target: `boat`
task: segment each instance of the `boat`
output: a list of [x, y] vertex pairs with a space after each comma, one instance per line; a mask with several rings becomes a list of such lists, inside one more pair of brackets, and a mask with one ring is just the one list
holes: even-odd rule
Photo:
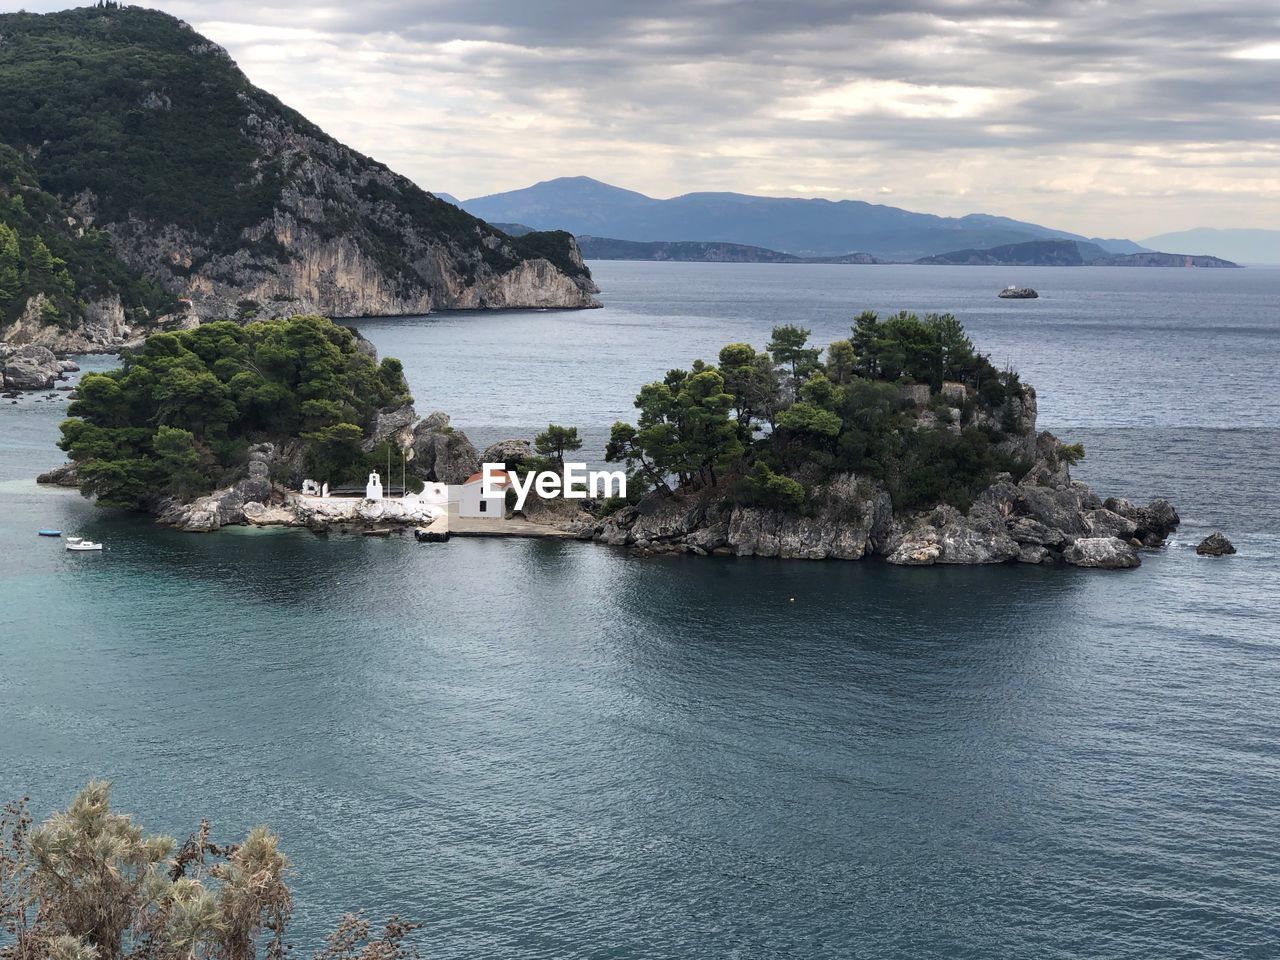
[[55, 529], [42, 529], [37, 531], [38, 536], [56, 538], [62, 536], [62, 531]]
[[77, 539], [73, 542], [67, 542], [64, 548], [68, 551], [78, 552], [93, 551], [100, 551], [104, 549], [101, 543], [81, 539]]
[[84, 538], [77, 536], [69, 536], [65, 538], [65, 542], [69, 544], [73, 544], [82, 542]]

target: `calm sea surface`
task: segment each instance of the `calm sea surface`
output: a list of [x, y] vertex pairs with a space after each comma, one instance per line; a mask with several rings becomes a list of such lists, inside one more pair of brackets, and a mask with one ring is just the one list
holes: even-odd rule
[[[1184, 530], [1135, 572], [1111, 573], [1021, 567], [896, 569], [879, 562], [814, 564], [763, 560], [637, 559], [598, 544], [458, 541], [443, 546], [243, 529], [196, 537], [95, 508], [72, 492], [36, 488], [31, 476], [61, 460], [53, 446], [65, 399], [0, 404], [0, 798], [28, 794], [43, 817], [91, 776], [114, 778], [116, 802], [153, 828], [185, 836], [204, 815], [225, 838], [263, 821], [277, 829], [297, 869], [295, 942], [306, 952], [347, 908], [422, 920], [424, 955], [436, 958], [1273, 958], [1280, 950], [1280, 270], [1023, 269], [595, 263], [603, 311], [445, 315], [359, 324], [383, 353], [402, 357], [421, 412], [442, 408], [480, 445], [555, 422], [579, 425], [594, 456], [640, 384], [739, 339], [762, 345], [773, 323], [802, 322], [822, 344], [843, 335], [859, 309], [954, 310], [998, 364], [1010, 363], [1039, 388], [1041, 425], [1089, 449], [1077, 473], [1105, 494], [1174, 499]], [[49, 525], [107, 541], [107, 553], [79, 557], [34, 534]], [[1195, 557], [1194, 542], [1221, 527], [1241, 552], [1223, 561]], [[1040, 301], [998, 301], [993, 294], [1011, 281], [1039, 288]]]

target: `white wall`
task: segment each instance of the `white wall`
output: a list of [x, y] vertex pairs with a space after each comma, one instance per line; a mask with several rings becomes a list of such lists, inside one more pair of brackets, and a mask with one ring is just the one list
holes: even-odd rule
[[489, 498], [482, 498], [481, 494], [483, 485], [480, 480], [472, 483], [461, 485], [458, 504], [458, 515], [464, 517], [503, 519], [505, 515], [505, 493]]

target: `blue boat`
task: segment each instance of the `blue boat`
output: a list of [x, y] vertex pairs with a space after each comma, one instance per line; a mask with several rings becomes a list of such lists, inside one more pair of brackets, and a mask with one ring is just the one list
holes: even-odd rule
[[38, 535], [42, 537], [62, 537], [62, 531], [60, 530], [43, 529], [38, 531]]

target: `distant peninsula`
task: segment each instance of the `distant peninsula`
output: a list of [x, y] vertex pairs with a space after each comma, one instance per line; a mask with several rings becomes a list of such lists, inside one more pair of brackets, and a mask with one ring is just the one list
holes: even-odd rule
[[815, 257], [804, 257], [744, 244], [693, 241], [651, 242], [617, 240], [583, 235], [576, 238], [584, 259], [605, 260], [639, 260], [681, 262], [771, 263], [879, 264], [887, 262], [867, 253], [852, 253], [839, 256]]
[[[1152, 251], [1123, 254], [1110, 253], [1094, 243], [1064, 239], [1048, 239], [1022, 242], [983, 249], [963, 249], [910, 261], [918, 265], [1036, 266], [1075, 267], [1083, 266], [1237, 268], [1239, 264], [1212, 256], [1175, 254]], [[581, 235], [575, 238], [584, 258], [591, 260], [611, 260], [684, 262], [815, 264], [883, 264], [896, 262], [860, 252], [838, 256], [806, 257], [749, 245], [707, 241], [631, 241]], [[517, 236], [526, 234], [532, 229], [520, 224], [497, 224]]]
[[1068, 266], [1177, 267], [1213, 268], [1239, 268], [1239, 264], [1212, 256], [1175, 254], [1152, 251], [1124, 254], [1109, 253], [1093, 243], [1072, 240], [1050, 239], [1003, 245], [986, 249], [966, 249], [919, 259], [913, 262], [924, 265]]

